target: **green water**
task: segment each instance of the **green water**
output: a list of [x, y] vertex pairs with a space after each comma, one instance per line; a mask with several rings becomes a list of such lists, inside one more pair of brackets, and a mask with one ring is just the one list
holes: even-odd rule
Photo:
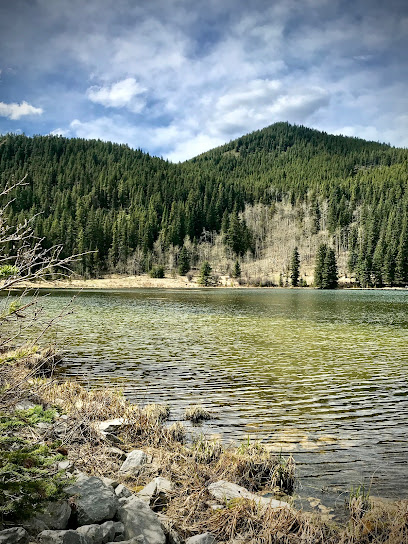
[[[137, 403], [164, 402], [172, 406], [172, 419], [182, 419], [185, 407], [199, 401], [219, 416], [202, 427], [202, 432], [220, 435], [223, 440], [239, 441], [251, 436], [284, 453], [293, 452], [299, 468], [300, 484], [298, 492], [308, 506], [305, 497], [315, 496], [330, 506], [343, 505], [345, 492], [353, 485], [364, 483], [372, 486], [372, 494], [393, 498], [408, 497], [408, 441], [408, 291], [231, 290], [145, 290], [84, 291], [74, 302], [74, 313], [66, 317], [56, 330], [57, 342], [65, 341], [66, 351], [64, 373], [77, 376], [88, 385], [105, 384], [122, 388], [128, 398]], [[66, 291], [51, 291], [44, 304], [48, 312], [55, 312], [73, 293]]]

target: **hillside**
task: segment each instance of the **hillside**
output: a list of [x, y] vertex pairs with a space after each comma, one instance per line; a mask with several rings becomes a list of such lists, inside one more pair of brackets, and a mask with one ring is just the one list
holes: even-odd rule
[[13, 177], [19, 179], [27, 174], [27, 185], [17, 193], [8, 211], [10, 221], [16, 223], [36, 214], [35, 229], [46, 245], [63, 244], [66, 254], [92, 250], [77, 265], [79, 274], [90, 276], [111, 272], [139, 274], [158, 264], [170, 271], [176, 268], [181, 246], [185, 245], [192, 266], [199, 266], [203, 260], [209, 260], [219, 274], [229, 274], [237, 257], [241, 263], [244, 277], [250, 282], [265, 281], [274, 282], [287, 277], [291, 252], [296, 244], [299, 248], [302, 276], [311, 282], [316, 251], [320, 242], [327, 242], [335, 249], [340, 275], [355, 276], [361, 285], [405, 285], [408, 281], [408, 241], [407, 222], [408, 200], [408, 151], [360, 139], [329, 135], [308, 128], [278, 123], [262, 130], [254, 132], [181, 164], [173, 164], [123, 145], [50, 136], [6, 135], [0, 146], [0, 173], [2, 187]]

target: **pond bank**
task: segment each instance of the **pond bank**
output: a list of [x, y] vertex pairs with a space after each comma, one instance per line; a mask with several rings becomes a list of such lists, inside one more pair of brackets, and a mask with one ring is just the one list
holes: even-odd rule
[[[237, 449], [224, 448], [216, 441], [200, 436], [190, 445], [185, 445], [185, 433], [181, 424], [165, 425], [165, 412], [156, 405], [142, 408], [129, 403], [116, 392], [103, 389], [88, 391], [72, 380], [58, 381], [38, 376], [47, 372], [47, 361], [26, 356], [5, 359], [0, 366], [1, 404], [3, 423], [14, 420], [16, 404], [31, 402], [37, 406], [16, 413], [25, 425], [2, 426], [2, 437], [15, 444], [18, 436], [50, 449], [50, 455], [57, 453], [65, 459], [62, 471], [75, 478], [109, 478], [121, 491], [121, 508], [140, 499], [139, 493], [159, 478], [172, 484], [160, 493], [161, 507], [149, 499], [148, 504], [154, 515], [164, 514], [173, 532], [167, 531], [166, 542], [187, 542], [190, 537], [210, 533], [213, 542], [349, 544], [373, 542], [399, 544], [407, 541], [408, 500], [390, 505], [370, 506], [361, 493], [356, 493], [350, 509], [350, 519], [346, 525], [338, 526], [325, 516], [297, 511], [291, 506], [264, 505], [263, 493], [278, 493], [278, 499], [290, 502], [290, 497], [280, 494], [289, 487], [291, 475], [290, 463], [265, 451], [259, 444], [249, 443]], [[212, 491], [220, 481], [241, 486], [257, 494], [259, 501], [239, 490], [240, 498], [228, 498], [226, 490], [217, 498]], [[134, 471], [126, 471], [123, 467], [130, 458], [135, 457], [134, 450], [142, 451], [145, 461]], [[80, 500], [75, 494], [70, 504], [82, 508]], [[138, 537], [127, 532], [122, 539]], [[9, 518], [7, 526], [17, 525]], [[57, 475], [51, 463], [50, 472]], [[3, 459], [8, 450], [3, 447]], [[126, 516], [119, 514], [119, 522]], [[146, 533], [144, 542], [150, 543]], [[37, 419], [31, 419], [34, 410]], [[39, 541], [46, 543], [44, 535]], [[116, 422], [105, 423], [113, 418]]]

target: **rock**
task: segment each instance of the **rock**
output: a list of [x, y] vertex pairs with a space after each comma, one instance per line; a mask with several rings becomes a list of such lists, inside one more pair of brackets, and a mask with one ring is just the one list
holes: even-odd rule
[[24, 527], [28, 532], [31, 535], [36, 536], [40, 533], [45, 530], [49, 530], [49, 527], [42, 521], [36, 518], [32, 518], [30, 519], [24, 523]]
[[147, 455], [141, 450], [133, 450], [128, 454], [126, 459], [122, 466], [120, 467], [119, 471], [126, 474], [135, 475], [139, 472], [141, 467], [147, 462]]
[[100, 478], [106, 485], [112, 487], [114, 490], [119, 484], [119, 482], [113, 479], [106, 477], [101, 476]]
[[259, 496], [236, 484], [221, 480], [217, 482], [210, 484], [208, 488], [209, 493], [215, 498], [222, 501], [240, 498], [251, 500], [255, 501], [263, 507], [282, 508], [290, 508], [289, 504], [285, 502], [270, 498], [266, 498]]
[[71, 430], [72, 432], [72, 424], [67, 421], [60, 418], [54, 425], [52, 430], [55, 437], [60, 438], [64, 438], [68, 435]]
[[115, 455], [121, 460], [126, 460], [127, 454], [123, 451], [120, 449], [116, 447], [110, 447], [108, 450], [109, 453], [113, 455]]
[[124, 524], [121, 522], [114, 522], [115, 537], [117, 535], [123, 534], [124, 532]]
[[72, 530], [65, 530], [59, 531], [45, 530], [38, 535], [38, 539], [41, 544], [89, 544], [85, 537], [76, 531]]
[[191, 537], [186, 540], [186, 544], [213, 544], [217, 543], [215, 538], [212, 534], [207, 532], [202, 534]]
[[127, 498], [127, 497], [131, 497], [133, 494], [127, 487], [122, 484], [119, 484], [115, 489], [115, 493], [119, 499], [124, 497]]
[[166, 537], [168, 544], [183, 544], [183, 541], [176, 531], [173, 526], [173, 522], [165, 515], [161, 514], [156, 514], [161, 524], [162, 529]]
[[122, 497], [118, 499], [119, 505], [122, 506], [128, 503], [131, 498], [132, 497]]
[[82, 478], [73, 485], [66, 488], [65, 490], [68, 494], [77, 496], [74, 500], [76, 507], [77, 519], [79, 525], [85, 525], [97, 523], [106, 520], [110, 520], [115, 516], [118, 506], [118, 500], [112, 487], [106, 485], [100, 478], [94, 477]]
[[68, 522], [72, 512], [70, 506], [65, 500], [61, 502], [51, 502], [47, 503], [46, 507], [44, 512], [36, 515], [33, 521], [43, 523], [48, 529], [53, 530], [65, 530], [68, 526]]
[[119, 508], [117, 516], [124, 525], [124, 538], [131, 539], [140, 535], [144, 536], [145, 544], [165, 544], [166, 538], [158, 518], [145, 502], [137, 498], [132, 498], [124, 505]]
[[118, 432], [123, 425], [125, 419], [121, 418], [116, 418], [118, 419], [107, 420], [100, 423], [99, 423], [98, 427], [101, 432], [106, 433], [110, 433], [114, 434]]
[[100, 527], [102, 531], [102, 542], [105, 543], [111, 541], [115, 538], [116, 531], [115, 526], [115, 522], [111, 521], [107, 521], [100, 525]]
[[[114, 541], [115, 543], [118, 542], [122, 542], [122, 544], [146, 544], [147, 541], [146, 540], [143, 535], [140, 535], [138, 536], [126, 541]], [[115, 544], [113, 543], [107, 543], [110, 544]]]
[[0, 531], [0, 544], [27, 544], [29, 541], [29, 535], [27, 531], [22, 527], [15, 527], [7, 529]]
[[167, 495], [173, 488], [172, 483], [168, 480], [161, 477], [157, 477], [153, 480], [139, 492], [137, 493], [137, 497], [144, 501], [150, 505], [154, 504], [158, 507], [164, 507], [167, 503]]
[[14, 407], [15, 410], [28, 410], [34, 408], [35, 408], [36, 404], [27, 399], [23, 399], [19, 401]]
[[165, 493], [171, 491], [173, 487], [172, 483], [168, 480], [161, 477], [157, 477], [145, 486], [142, 490], [137, 493], [137, 497], [143, 500], [148, 498], [149, 500], [156, 496], [160, 493]]
[[58, 470], [65, 471], [71, 469], [73, 466], [72, 462], [68, 460], [65, 460], [58, 463]]
[[77, 532], [82, 535], [86, 538], [89, 544], [103, 544], [103, 539], [104, 533], [100, 525], [96, 524], [87, 525], [81, 526], [77, 528]]

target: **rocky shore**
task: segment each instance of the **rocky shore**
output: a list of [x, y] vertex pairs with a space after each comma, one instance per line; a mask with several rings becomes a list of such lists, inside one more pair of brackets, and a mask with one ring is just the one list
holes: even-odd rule
[[380, 509], [357, 497], [351, 505], [349, 522], [341, 527], [324, 517], [295, 510], [291, 504], [290, 494], [295, 484], [293, 460], [275, 456], [256, 443], [243, 445], [235, 449], [224, 448], [219, 442], [197, 435], [192, 442], [186, 442], [186, 432], [180, 422], [170, 425], [166, 422], [168, 408], [155, 405], [140, 407], [130, 404], [116, 392], [103, 389], [89, 391], [72, 381], [57, 382], [52, 375], [44, 377], [44, 362], [37, 356], [35, 369], [29, 358], [4, 358], [0, 366], [0, 427], [1, 431], [0, 504], [1, 511], [0, 544], [104, 544], [116, 542], [148, 544], [281, 543], [349, 544], [378, 542], [392, 544], [408, 542], [408, 500]]

